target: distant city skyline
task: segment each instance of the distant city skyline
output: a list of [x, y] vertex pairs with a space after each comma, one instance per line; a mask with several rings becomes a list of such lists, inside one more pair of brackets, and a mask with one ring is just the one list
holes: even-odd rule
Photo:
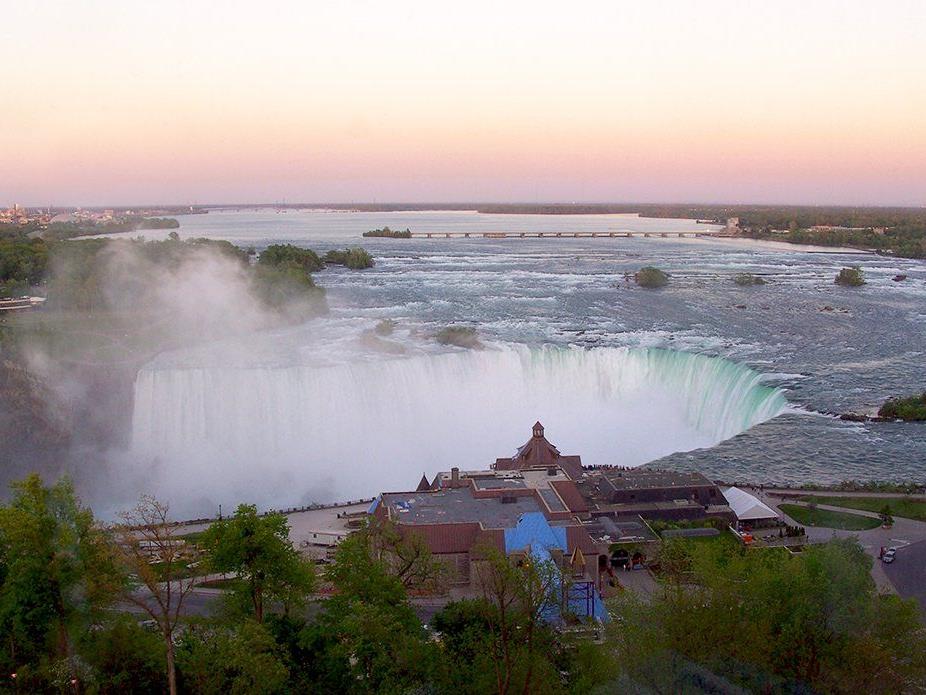
[[16, 3], [7, 8], [0, 34], [5, 103], [0, 112], [0, 206], [100, 206], [296, 202], [534, 202], [737, 203], [923, 206], [926, 200], [926, 3], [912, 0], [872, 3], [859, 0], [761, 3], [708, 0], [701, 2], [589, 2], [567, 7], [549, 2], [395, 3], [197, 2], [129, 3], [98, 0], [81, 3]]

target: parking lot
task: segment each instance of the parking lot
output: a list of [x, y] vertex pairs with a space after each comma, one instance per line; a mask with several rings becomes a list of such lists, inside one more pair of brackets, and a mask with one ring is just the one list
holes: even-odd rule
[[900, 595], [907, 598], [913, 597], [919, 601], [922, 614], [926, 620], [926, 539], [904, 546], [897, 546], [897, 559], [891, 564], [882, 564], [882, 569], [895, 587]]

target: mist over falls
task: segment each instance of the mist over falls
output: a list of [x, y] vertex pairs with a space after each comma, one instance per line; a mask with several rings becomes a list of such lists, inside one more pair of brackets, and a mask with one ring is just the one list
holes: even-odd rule
[[323, 368], [306, 364], [259, 366], [196, 366], [155, 363], [139, 372], [135, 386], [130, 465], [140, 487], [183, 505], [198, 504], [209, 508], [188, 511], [212, 511], [219, 502], [228, 505], [245, 500], [272, 507], [370, 496], [382, 490], [412, 489], [423, 471], [430, 476], [439, 470], [487, 468], [497, 457], [510, 455], [529, 435], [533, 420], [543, 420], [550, 438], [563, 453], [582, 454], [585, 464], [639, 465], [673, 452], [711, 446], [781, 413], [788, 406], [781, 391], [764, 385], [759, 373], [725, 359], [659, 349], [529, 347], [503, 343], [488, 349], [358, 361]]

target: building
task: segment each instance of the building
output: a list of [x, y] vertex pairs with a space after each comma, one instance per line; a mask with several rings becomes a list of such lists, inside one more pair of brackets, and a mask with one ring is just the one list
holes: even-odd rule
[[645, 519], [674, 520], [709, 518], [716, 517], [734, 521], [734, 515], [718, 486], [698, 472], [682, 472], [643, 468], [633, 469], [613, 468], [586, 475], [576, 486], [587, 501], [591, 517], [641, 517]]
[[739, 528], [758, 528], [778, 525], [781, 520], [777, 512], [754, 496], [737, 487], [723, 488], [723, 494], [734, 514]]
[[577, 480], [583, 476], [583, 470], [580, 456], [574, 455], [565, 456], [545, 438], [543, 425], [539, 421], [534, 424], [531, 438], [519, 448], [512, 458], [498, 458], [492, 468], [497, 471], [533, 469], [556, 466], [563, 470], [573, 480]]
[[545, 439], [542, 425], [536, 423], [530, 440], [511, 459], [498, 459], [494, 468], [466, 471], [456, 468], [437, 474], [430, 485], [425, 475], [414, 492], [384, 492], [370, 505], [369, 513], [377, 518], [392, 521], [402, 534], [415, 534], [424, 540], [433, 556], [450, 567], [455, 585], [462, 591], [478, 589], [479, 567], [490, 548], [514, 558], [528, 554], [542, 560], [552, 560], [569, 576], [568, 603], [577, 614], [602, 620], [606, 619], [600, 593], [602, 574], [609, 566], [609, 544], [594, 540], [582, 520], [589, 517], [587, 503], [580, 493], [572, 476], [582, 474], [579, 457], [564, 457]]
[[648, 519], [672, 520], [718, 518], [730, 523], [736, 519], [719, 488], [701, 474], [647, 469], [583, 468], [579, 455], [563, 455], [546, 437], [542, 423], [533, 425], [531, 438], [509, 458], [498, 458], [489, 469], [440, 471], [430, 482], [425, 474], [414, 491], [384, 492], [370, 505], [369, 514], [394, 523], [402, 534], [415, 534], [424, 540], [433, 556], [449, 566], [459, 591], [474, 590], [487, 548], [493, 548], [512, 558], [526, 552], [555, 562], [571, 576], [570, 603], [580, 614], [600, 618], [600, 590], [612, 582], [615, 568], [641, 566], [660, 540], [647, 523]]

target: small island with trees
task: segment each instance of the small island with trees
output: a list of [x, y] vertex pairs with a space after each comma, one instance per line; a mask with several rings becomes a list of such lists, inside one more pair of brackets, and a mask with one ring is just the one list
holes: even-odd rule
[[406, 230], [392, 230], [387, 226], [382, 227], [384, 228], [371, 230], [363, 233], [362, 236], [369, 238], [399, 238], [406, 239], [411, 238], [411, 234], [410, 229], [406, 228]]
[[437, 332], [434, 337], [437, 342], [443, 345], [453, 346], [479, 350], [485, 348], [480, 339], [477, 331], [474, 327], [453, 325], [444, 328]]
[[765, 279], [760, 276], [749, 273], [739, 273], [733, 277], [736, 285], [745, 287], [752, 286], [758, 286], [767, 284]]
[[651, 289], [660, 288], [667, 285], [670, 277], [667, 273], [655, 267], [647, 266], [642, 268], [634, 274], [634, 279], [639, 286]]
[[341, 265], [353, 270], [359, 270], [371, 268], [375, 265], [373, 257], [365, 250], [359, 247], [355, 247], [342, 250], [331, 250], [326, 253], [324, 257], [325, 264]]
[[837, 275], [834, 282], [838, 285], [850, 287], [857, 287], [865, 284], [864, 272], [859, 266], [843, 267]]
[[921, 394], [902, 398], [894, 398], [890, 399], [884, 403], [878, 412], [879, 418], [896, 419], [908, 421], [926, 421], [926, 391]]

